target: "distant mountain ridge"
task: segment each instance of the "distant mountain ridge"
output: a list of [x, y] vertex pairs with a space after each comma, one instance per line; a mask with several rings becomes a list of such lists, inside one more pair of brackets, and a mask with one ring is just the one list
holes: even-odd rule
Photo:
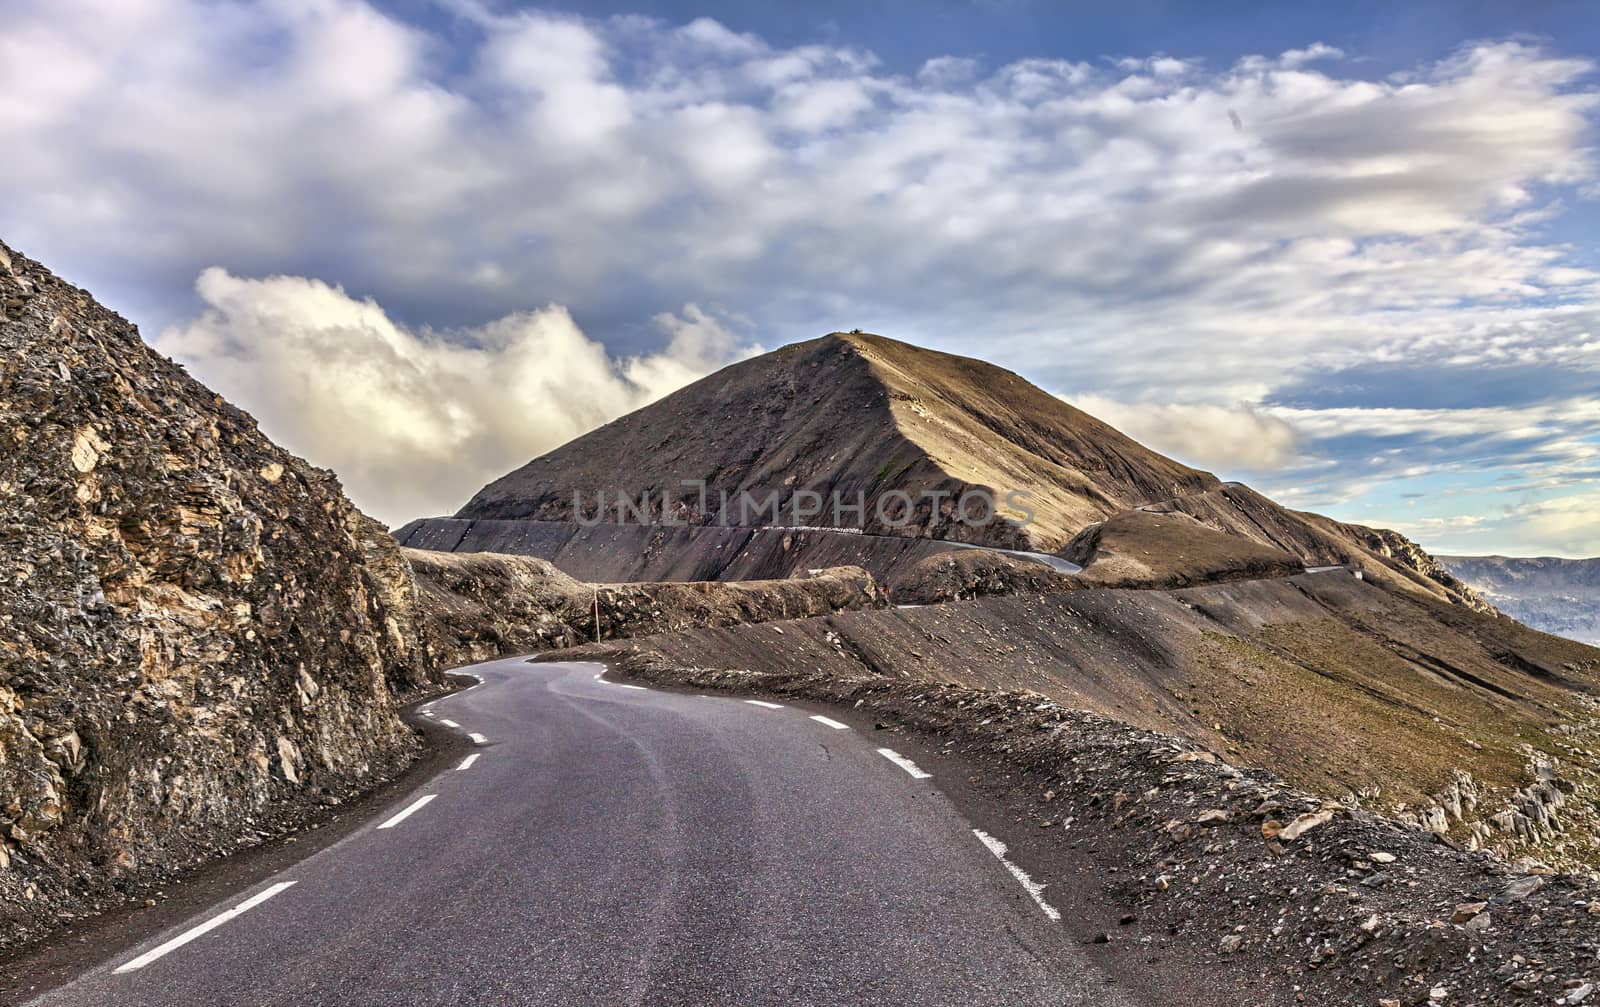
[[1600, 558], [1568, 559], [1551, 557], [1439, 556], [1439, 562], [1506, 613], [1534, 628], [1587, 643], [1600, 645]]

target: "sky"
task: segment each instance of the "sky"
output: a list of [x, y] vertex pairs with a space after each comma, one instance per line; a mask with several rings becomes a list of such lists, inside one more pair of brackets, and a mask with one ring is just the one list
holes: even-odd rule
[[667, 0], [531, 6], [500, 0], [9, 0], [0, 47], [0, 236], [138, 323], [147, 341], [255, 415], [269, 435], [340, 476], [357, 504], [389, 523], [453, 511], [482, 484], [544, 451], [736, 359], [830, 331], [857, 328], [997, 362], [1178, 459], [1244, 481], [1293, 506], [1402, 530], [1438, 553], [1600, 556], [1600, 193], [1595, 146], [1600, 106], [1600, 21], [1581, 3], [1050, 3], [1016, 0], [773, 4]]

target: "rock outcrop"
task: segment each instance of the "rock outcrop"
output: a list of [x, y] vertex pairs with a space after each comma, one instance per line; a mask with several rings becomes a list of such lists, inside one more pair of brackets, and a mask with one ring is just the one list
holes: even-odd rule
[[174, 869], [251, 838], [257, 815], [334, 802], [406, 764], [416, 743], [396, 714], [396, 694], [433, 685], [411, 607], [411, 577], [394, 541], [344, 497], [335, 478], [274, 446], [250, 419], [143, 344], [134, 326], [21, 254], [0, 244], [0, 833], [0, 941], [35, 933], [45, 917], [94, 904], [122, 879]]
[[503, 655], [564, 648], [584, 643], [702, 627], [716, 627], [804, 617], [882, 606], [887, 603], [866, 571], [852, 567], [818, 570], [787, 580], [733, 582], [589, 584], [571, 578], [546, 561], [529, 557], [482, 553], [451, 554], [406, 550], [416, 575], [432, 660], [443, 667], [485, 660]]

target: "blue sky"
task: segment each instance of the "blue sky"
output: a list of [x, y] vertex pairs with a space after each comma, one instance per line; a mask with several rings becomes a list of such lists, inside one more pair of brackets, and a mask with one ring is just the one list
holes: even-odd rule
[[1292, 505], [1404, 530], [1437, 551], [1600, 555], [1600, 278], [1595, 254], [1599, 23], [1582, 3], [1245, 4], [1117, 3], [631, 3], [518, 5], [492, 0], [20, 0], [0, 41], [0, 138], [15, 199], [0, 201], [0, 235], [142, 323], [146, 338], [257, 415], [270, 434], [341, 475], [358, 503], [388, 521], [451, 510], [491, 476], [733, 359], [837, 328], [860, 328], [998, 361], [1175, 457], [1251, 483]]

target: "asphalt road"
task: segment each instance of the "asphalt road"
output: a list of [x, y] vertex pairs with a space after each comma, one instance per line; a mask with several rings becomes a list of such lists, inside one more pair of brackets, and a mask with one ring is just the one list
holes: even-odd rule
[[939, 781], [871, 735], [800, 709], [639, 689], [598, 679], [599, 665], [506, 661], [469, 668], [483, 684], [431, 704], [429, 715], [474, 737], [472, 756], [418, 786], [342, 841], [135, 947], [123, 951], [33, 1003], [44, 1005], [399, 1005], [403, 1004], [652, 1005], [1119, 1005], [1128, 1003], [1087, 966], [1022, 868], [1003, 857], [1004, 835], [979, 834], [938, 791]]
[[1077, 575], [1083, 572], [1083, 567], [1052, 554], [1017, 550], [1003, 549], [994, 547], [954, 542], [946, 542], [946, 544], [962, 549], [975, 549], [996, 552], [1044, 564], [1056, 572], [1071, 575]]

